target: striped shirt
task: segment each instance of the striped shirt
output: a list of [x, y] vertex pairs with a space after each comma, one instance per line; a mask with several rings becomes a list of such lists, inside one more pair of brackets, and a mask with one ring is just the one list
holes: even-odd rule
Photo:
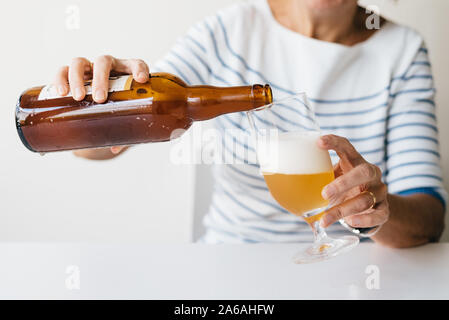
[[[427, 49], [421, 36], [409, 28], [387, 22], [367, 40], [351, 47], [305, 37], [282, 26], [274, 19], [266, 0], [256, 0], [235, 5], [203, 20], [190, 29], [152, 70], [169, 72], [177, 75], [190, 85], [203, 84], [222, 86], [250, 85], [256, 83], [270, 83], [275, 100], [297, 92], [306, 92], [324, 134], [331, 133], [348, 138], [366, 160], [380, 167], [390, 193], [400, 194], [427, 193], [436, 197], [444, 203], [447, 196], [443, 188], [434, 100], [435, 91]], [[281, 207], [270, 195], [257, 164], [246, 160], [254, 155], [254, 147], [243, 137], [248, 134], [249, 125], [245, 113], [232, 113], [213, 119], [214, 126], [226, 137], [223, 141], [235, 140], [235, 147], [224, 142], [222, 148], [223, 156], [231, 156], [242, 164], [214, 164], [214, 191], [209, 211], [203, 220], [207, 231], [202, 241], [209, 243], [236, 242], [294, 242], [311, 240], [311, 230], [304, 222]], [[291, 121], [298, 110], [280, 107], [276, 110], [281, 126], [283, 121]], [[338, 223], [328, 228], [330, 234], [345, 231]], [[337, 155], [331, 151], [331, 158], [334, 163], [338, 161]]]

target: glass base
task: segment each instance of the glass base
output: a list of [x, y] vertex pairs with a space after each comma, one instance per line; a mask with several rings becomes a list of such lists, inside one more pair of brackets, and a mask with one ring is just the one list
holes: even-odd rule
[[344, 236], [340, 238], [336, 239], [331, 238], [327, 236], [319, 240], [310, 247], [303, 251], [297, 253], [292, 259], [294, 263], [299, 264], [312, 263], [322, 261], [338, 255], [349, 251], [359, 243], [359, 238], [356, 236]]

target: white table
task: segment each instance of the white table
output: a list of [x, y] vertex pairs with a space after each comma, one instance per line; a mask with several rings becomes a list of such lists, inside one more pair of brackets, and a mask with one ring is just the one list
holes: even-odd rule
[[[93, 245], [71, 244], [0, 244], [0, 298], [63, 299], [275, 299], [416, 299], [449, 299], [449, 244], [433, 244], [411, 249], [391, 249], [370, 243], [362, 243], [352, 251], [324, 262], [305, 265], [294, 265], [289, 258], [303, 245], [296, 244], [218, 245]], [[380, 288], [376, 289], [375, 281], [368, 281], [372, 289], [366, 288], [367, 277], [374, 277], [377, 269], [373, 265], [378, 267]], [[76, 276], [78, 270], [80, 289], [76, 289]], [[75, 265], [75, 269], [66, 269]], [[69, 277], [69, 289], [66, 283]]]

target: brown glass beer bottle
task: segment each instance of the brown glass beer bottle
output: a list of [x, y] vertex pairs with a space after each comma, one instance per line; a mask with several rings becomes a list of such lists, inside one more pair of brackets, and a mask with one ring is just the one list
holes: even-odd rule
[[131, 76], [121, 76], [110, 79], [108, 100], [101, 104], [95, 103], [92, 98], [90, 84], [86, 83], [86, 98], [81, 101], [74, 100], [70, 95], [63, 97], [58, 96], [54, 87], [50, 86], [30, 88], [20, 96], [16, 110], [16, 124], [19, 135], [23, 143], [29, 150], [42, 153], [56, 151], [104, 147], [108, 146], [167, 141], [177, 137], [195, 121], [210, 119], [226, 113], [250, 110], [272, 102], [272, 95], [270, 85], [260, 85], [233, 87], [189, 86], [176, 76], [166, 73], [155, 73], [150, 75], [149, 82], [142, 84], [134, 81]]

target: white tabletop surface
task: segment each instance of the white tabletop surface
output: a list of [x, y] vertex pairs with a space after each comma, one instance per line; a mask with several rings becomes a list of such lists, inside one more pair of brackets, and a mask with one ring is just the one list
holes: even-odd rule
[[[196, 244], [180, 245], [109, 245], [65, 244], [10, 244], [0, 244], [0, 299], [24, 298], [29, 299], [449, 299], [449, 244], [432, 244], [412, 249], [390, 249], [371, 243], [362, 243], [351, 251], [327, 261], [305, 265], [298, 265], [291, 262], [291, 256], [304, 245], [298, 244], [203, 245]], [[72, 284], [79, 283], [79, 290]], [[378, 275], [378, 287], [374, 278]]]

